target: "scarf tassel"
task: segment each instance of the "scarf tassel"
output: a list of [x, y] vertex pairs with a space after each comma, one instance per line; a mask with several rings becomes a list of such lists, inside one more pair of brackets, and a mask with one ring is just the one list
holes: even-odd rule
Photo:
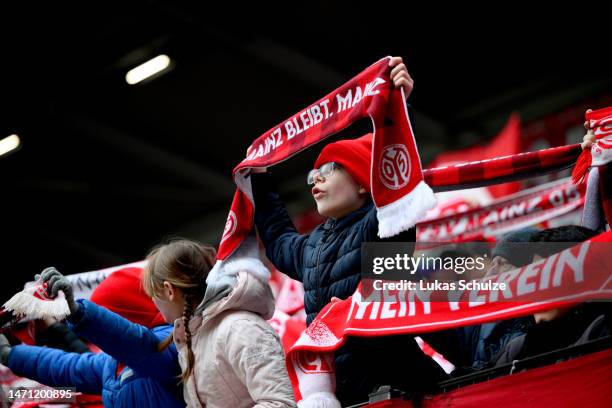
[[429, 210], [436, 206], [436, 198], [431, 188], [424, 181], [420, 181], [412, 191], [393, 202], [385, 206], [377, 208], [378, 230], [378, 237], [383, 238], [392, 237], [415, 226], [417, 222], [421, 221]]
[[62, 292], [60, 292], [56, 298], [52, 300], [48, 300], [42, 299], [27, 291], [23, 291], [16, 294], [8, 301], [4, 304], [4, 308], [16, 315], [21, 316], [25, 316], [31, 319], [41, 319], [50, 317], [60, 320], [65, 319], [70, 313], [69, 307]]
[[592, 161], [592, 154], [590, 149], [586, 149], [581, 153], [576, 162], [576, 164], [572, 173], [572, 182], [575, 184], [581, 184], [584, 180], [589, 168], [591, 167]]

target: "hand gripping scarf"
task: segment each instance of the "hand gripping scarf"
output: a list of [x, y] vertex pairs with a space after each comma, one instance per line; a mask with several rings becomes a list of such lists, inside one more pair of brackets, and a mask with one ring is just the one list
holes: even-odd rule
[[370, 172], [371, 194], [377, 209], [380, 237], [393, 236], [414, 226], [435, 204], [434, 192], [423, 180], [422, 169], [411, 124], [408, 116], [403, 89], [394, 87], [390, 78], [389, 57], [385, 57], [369, 67], [337, 89], [263, 134], [252, 143], [247, 152], [247, 157], [232, 171], [237, 188], [226, 223], [218, 253], [217, 263], [209, 275], [207, 291], [214, 292], [214, 283], [227, 274], [222, 266], [230, 260], [257, 258], [253, 229], [254, 206], [249, 169], [273, 166], [340, 131], [362, 118], [370, 118], [373, 126], [372, 158]]
[[589, 129], [592, 129], [596, 139], [590, 149], [585, 149], [579, 157], [571, 177], [575, 183], [581, 183], [585, 178], [588, 168], [601, 166], [612, 161], [612, 107], [608, 107], [585, 113], [585, 116]]

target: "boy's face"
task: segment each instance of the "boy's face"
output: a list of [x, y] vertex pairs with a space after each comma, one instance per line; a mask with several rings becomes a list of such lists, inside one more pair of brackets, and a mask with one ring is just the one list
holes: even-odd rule
[[364, 204], [366, 199], [365, 195], [366, 191], [363, 187], [358, 185], [349, 174], [343, 168], [337, 168], [329, 176], [324, 178], [319, 175], [315, 176], [315, 184], [312, 189], [312, 193], [317, 205], [317, 210], [322, 216], [336, 219], [346, 215], [360, 208]]

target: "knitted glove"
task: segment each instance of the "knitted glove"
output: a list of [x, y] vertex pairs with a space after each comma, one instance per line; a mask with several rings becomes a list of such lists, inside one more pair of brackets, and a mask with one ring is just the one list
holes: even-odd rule
[[43, 282], [47, 283], [47, 292], [50, 297], [55, 298], [60, 290], [63, 292], [69, 307], [71, 315], [75, 315], [79, 310], [79, 304], [75, 302], [73, 290], [72, 286], [69, 280], [53, 267], [48, 267], [40, 275], [36, 275], [35, 280], [41, 279]]

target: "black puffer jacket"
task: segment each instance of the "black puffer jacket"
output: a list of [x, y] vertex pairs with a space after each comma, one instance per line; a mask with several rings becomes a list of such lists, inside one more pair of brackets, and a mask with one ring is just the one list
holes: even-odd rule
[[303, 283], [305, 291], [305, 310], [307, 314], [307, 324], [310, 324], [320, 310], [330, 301], [333, 296], [344, 299], [352, 295], [358, 286], [361, 270], [361, 244], [365, 242], [415, 242], [416, 233], [414, 228], [396, 236], [383, 240], [377, 237], [378, 225], [375, 207], [370, 199], [359, 209], [337, 220], [329, 219], [309, 234], [299, 234], [296, 229], [278, 195], [274, 181], [269, 173], [252, 174], [252, 183], [255, 206], [255, 221], [258, 231], [266, 249], [266, 255], [278, 270]]

